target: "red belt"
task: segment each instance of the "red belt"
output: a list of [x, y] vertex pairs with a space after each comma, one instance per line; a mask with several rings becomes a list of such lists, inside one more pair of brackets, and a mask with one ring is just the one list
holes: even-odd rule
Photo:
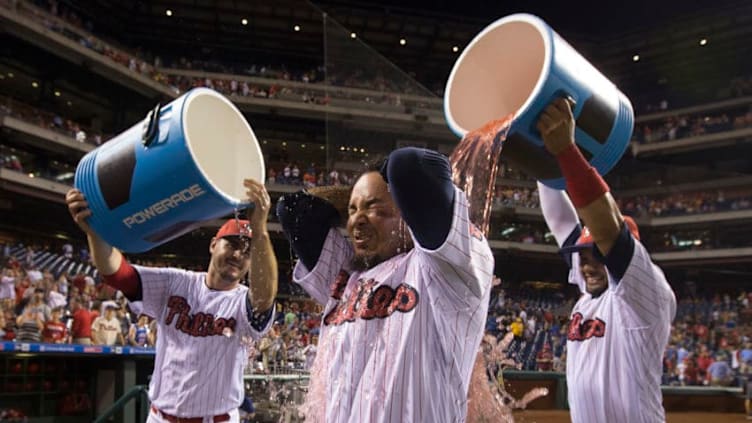
[[[171, 423], [204, 423], [204, 417], [180, 417], [168, 414], [163, 412], [152, 405], [151, 410], [156, 414], [160, 416], [164, 419]], [[225, 422], [230, 420], [230, 415], [227, 413], [219, 415], [213, 416], [211, 421], [218, 423]]]

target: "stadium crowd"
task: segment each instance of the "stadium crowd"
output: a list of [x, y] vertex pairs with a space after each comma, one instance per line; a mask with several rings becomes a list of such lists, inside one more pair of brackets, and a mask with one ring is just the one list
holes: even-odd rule
[[[401, 99], [401, 95], [411, 94], [420, 96], [431, 95], [443, 96], [443, 85], [434, 86], [431, 92], [416, 83], [407, 75], [390, 76], [396, 70], [385, 66], [382, 70], [367, 72], [362, 70], [343, 72], [331, 64], [298, 69], [293, 69], [288, 66], [252, 63], [240, 65], [234, 65], [192, 58], [162, 58], [139, 47], [133, 52], [93, 35], [95, 31], [94, 25], [90, 20], [83, 19], [65, 5], [52, 0], [35, 0], [32, 4], [11, 0], [0, 1], [0, 7], [6, 7], [34, 20], [81, 45], [107, 57], [132, 71], [164, 84], [177, 92], [196, 86], [214, 86], [217, 90], [226, 94], [273, 98], [281, 93], [293, 95], [303, 102], [327, 104], [333, 96], [349, 99], [357, 99], [371, 103], [398, 106], [407, 105], [406, 112], [414, 107], [440, 109], [440, 105], [419, 101], [406, 104]], [[634, 131], [638, 142], [652, 142], [670, 137], [671, 128], [676, 127], [674, 133], [678, 133], [684, 120], [691, 131], [702, 131], [701, 126], [724, 125], [722, 116], [711, 118], [702, 117], [696, 129], [695, 120], [684, 117], [671, 118], [671, 123]], [[244, 86], [242, 81], [227, 79], [190, 78], [162, 73], [167, 66], [176, 69], [199, 69], [203, 71], [258, 77], [269, 79], [268, 83]], [[285, 87], [281, 89], [275, 80], [300, 82], [308, 84], [325, 83], [330, 86], [359, 88], [377, 91], [384, 95], [356, 95], [335, 89], [322, 96], [311, 90]], [[752, 95], [752, 76], [744, 75], [733, 79], [726, 87], [721, 87], [718, 92], [719, 98], [738, 97]], [[640, 101], [636, 109], [647, 113], [668, 110], [669, 101], [663, 99], [653, 106], [650, 101]], [[678, 107], [683, 104], [677, 103], [672, 107]]]
[[633, 135], [633, 141], [643, 144], [670, 141], [703, 135], [752, 127], [752, 110], [747, 106], [742, 109], [727, 113], [671, 116], [662, 121], [636, 125]]
[[[3, 250], [0, 284], [0, 339], [4, 341], [108, 345], [153, 346], [157, 336], [155, 323], [140, 312], [139, 302], [130, 303], [118, 292], [100, 283], [87, 272], [62, 272], [56, 276], [52, 270], [38, 267], [39, 248], [6, 245]], [[752, 292], [713, 293], [708, 296], [689, 293], [679, 296], [677, 312], [669, 344], [665, 350], [663, 383], [669, 385], [694, 385], [733, 386], [752, 377]], [[493, 290], [485, 334], [499, 340], [511, 332], [513, 339], [507, 351], [511, 366], [519, 370], [565, 371], [568, 316], [577, 297], [560, 284], [529, 284], [518, 287], [503, 287], [498, 280]], [[281, 299], [273, 329], [256, 344], [247, 371], [265, 373], [306, 372], [315, 358], [322, 309], [302, 295]], [[66, 242], [59, 250], [59, 256], [82, 262], [89, 260], [86, 248], [76, 249]]]

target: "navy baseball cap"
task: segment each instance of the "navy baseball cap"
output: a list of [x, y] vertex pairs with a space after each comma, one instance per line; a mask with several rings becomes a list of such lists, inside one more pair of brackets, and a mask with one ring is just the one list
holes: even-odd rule
[[[584, 227], [577, 241], [573, 245], [562, 247], [559, 253], [566, 254], [577, 252], [583, 249], [594, 248], [594, 241], [592, 235], [587, 227]], [[634, 219], [628, 216], [624, 216], [624, 221], [632, 235], [636, 240], [640, 240], [639, 229]]]

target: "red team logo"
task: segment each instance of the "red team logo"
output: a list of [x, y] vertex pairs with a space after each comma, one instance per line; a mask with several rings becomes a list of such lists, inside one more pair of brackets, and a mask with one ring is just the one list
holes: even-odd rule
[[336, 300], [340, 300], [345, 290], [350, 274], [344, 271], [345, 270], [341, 270], [337, 276], [334, 281], [330, 286], [331, 293], [330, 296]]
[[581, 313], [578, 312], [573, 315], [569, 325], [567, 339], [571, 341], [584, 341], [593, 337], [603, 337], [606, 329], [606, 323], [602, 320], [598, 318], [592, 319], [588, 319], [583, 321], [583, 317]]
[[[352, 322], [359, 318], [366, 320], [388, 317], [396, 311], [405, 313], [414, 309], [419, 301], [419, 295], [415, 288], [403, 283], [395, 289], [389, 286], [382, 285], [375, 289], [377, 282], [371, 278], [365, 281], [359, 279], [357, 289], [345, 302], [341, 301], [324, 317], [324, 325], [338, 325], [348, 322]], [[342, 271], [333, 285], [339, 288], [334, 292], [339, 292], [339, 297], [332, 296], [337, 299], [341, 298], [341, 294], [344, 290], [344, 285], [337, 284], [344, 272]]]
[[199, 312], [200, 313], [190, 314], [191, 308], [186, 299], [180, 296], [171, 296], [168, 301], [168, 314], [164, 324], [171, 325], [175, 317], [177, 317], [175, 327], [182, 332], [195, 337], [201, 337], [223, 335], [223, 329], [228, 328], [234, 331], [236, 323], [235, 318], [217, 318], [211, 314]]

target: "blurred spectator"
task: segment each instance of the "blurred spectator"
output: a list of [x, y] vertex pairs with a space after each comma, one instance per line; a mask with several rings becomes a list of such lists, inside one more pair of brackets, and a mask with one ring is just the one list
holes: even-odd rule
[[139, 316], [137, 323], [133, 324], [130, 328], [128, 334], [128, 341], [129, 345], [143, 347], [153, 346], [149, 339], [149, 317], [143, 314]]
[[33, 342], [38, 343], [41, 339], [41, 332], [44, 326], [44, 321], [36, 311], [29, 307], [27, 307], [23, 310], [22, 314], [17, 317], [16, 324], [18, 329], [16, 335], [16, 341], [21, 342]]
[[52, 309], [50, 321], [45, 322], [42, 334], [42, 341], [46, 343], [53, 343], [57, 344], [68, 343], [70, 342], [68, 331], [66, 325], [60, 320], [64, 309], [61, 307], [57, 307]]
[[515, 339], [521, 339], [523, 335], [524, 329], [523, 318], [519, 317], [515, 319], [515, 320], [510, 326], [510, 330], [514, 335]]
[[58, 284], [60, 283], [56, 282], [51, 284], [50, 290], [47, 294], [48, 298], [47, 303], [50, 308], [53, 309], [66, 306], [67, 302], [66, 296], [59, 292]]
[[72, 259], [73, 257], [73, 247], [70, 243], [66, 242], [62, 247], [62, 251], [63, 257], [67, 258], [68, 259]]
[[541, 350], [538, 354], [536, 358], [537, 366], [537, 371], [551, 371], [553, 366], [553, 354], [551, 348], [548, 344], [544, 344], [543, 348]]
[[0, 278], [0, 310], [11, 307], [15, 302], [16, 294], [15, 287], [15, 283], [17, 279], [16, 272], [10, 268], [3, 268], [1, 277]]
[[[33, 296], [29, 303], [26, 305], [26, 309], [30, 310], [38, 315], [40, 320], [44, 322], [44, 321], [49, 320], [51, 313], [51, 308], [44, 301], [44, 289], [40, 288], [35, 288], [33, 292]], [[28, 289], [27, 292], [31, 292]]]
[[120, 322], [116, 315], [117, 305], [109, 304], [105, 307], [104, 315], [96, 318], [92, 324], [91, 331], [92, 340], [95, 344], [112, 346], [113, 345], [125, 345]]
[[723, 354], [718, 354], [715, 361], [707, 368], [707, 378], [706, 383], [708, 383], [712, 386], [727, 386], [731, 384], [735, 378], [732, 370], [725, 358]]
[[72, 322], [71, 335], [75, 344], [92, 345], [92, 323], [94, 318], [86, 303], [79, 298], [74, 297], [70, 299], [70, 304], [72, 313]]

